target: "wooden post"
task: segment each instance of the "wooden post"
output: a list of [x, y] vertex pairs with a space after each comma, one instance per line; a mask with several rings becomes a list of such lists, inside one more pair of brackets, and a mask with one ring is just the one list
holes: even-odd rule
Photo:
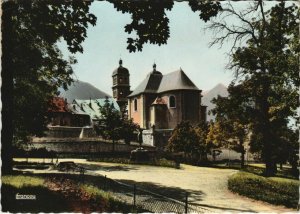
[[188, 213], [188, 192], [186, 192], [185, 197], [185, 213]]
[[134, 183], [134, 187], [133, 185], [134, 188], [133, 197], [133, 209], [136, 210], [136, 186]]

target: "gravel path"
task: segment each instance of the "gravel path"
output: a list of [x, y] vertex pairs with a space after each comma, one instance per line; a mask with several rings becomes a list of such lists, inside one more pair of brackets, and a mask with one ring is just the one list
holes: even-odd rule
[[163, 194], [164, 193], [171, 196], [180, 197], [178, 194], [187, 191], [190, 193], [189, 201], [196, 204], [200, 204], [205, 207], [214, 212], [271, 212], [275, 213], [292, 212], [296, 212], [296, 210], [289, 209], [282, 206], [276, 206], [266, 203], [254, 200], [234, 194], [227, 190], [227, 181], [229, 176], [238, 171], [230, 169], [221, 169], [202, 167], [196, 167], [182, 164], [181, 169], [177, 169], [160, 167], [135, 165], [126, 165], [110, 163], [101, 163], [91, 162], [81, 159], [64, 159], [64, 161], [72, 161], [83, 164], [88, 164], [91, 170], [96, 173], [107, 176], [107, 177], [129, 183], [134, 182], [138, 182], [138, 186], [151, 188], [149, 190]]

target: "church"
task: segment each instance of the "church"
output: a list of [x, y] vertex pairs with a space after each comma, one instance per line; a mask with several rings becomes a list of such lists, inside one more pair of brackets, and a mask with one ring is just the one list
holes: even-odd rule
[[144, 135], [148, 134], [147, 130], [152, 130], [152, 135], [155, 129], [158, 132], [164, 132], [164, 135], [174, 129], [179, 122], [183, 121], [189, 121], [193, 124], [197, 124], [202, 121], [206, 121], [206, 106], [201, 104], [202, 92], [189, 78], [181, 68], [178, 70], [164, 75], [156, 69], [156, 64], [153, 65], [153, 69], [147, 75], [143, 81], [132, 91], [130, 89], [130, 74], [127, 68], [123, 67], [122, 60], [120, 59], [118, 68], [114, 70], [112, 75], [113, 81], [113, 96], [122, 110], [127, 112], [127, 117], [133, 119], [133, 122], [137, 123], [144, 131]]

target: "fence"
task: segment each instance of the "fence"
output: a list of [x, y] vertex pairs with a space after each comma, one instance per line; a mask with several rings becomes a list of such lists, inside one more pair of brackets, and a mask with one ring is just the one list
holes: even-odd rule
[[[205, 213], [209, 212], [209, 210], [198, 205], [193, 205], [189, 203], [189, 196], [187, 192], [186, 192], [184, 201], [180, 201], [160, 194], [155, 193], [151, 191], [141, 188], [136, 185], [131, 185], [127, 184], [108, 178], [104, 176], [103, 182], [96, 184], [102, 189], [106, 191], [111, 192], [113, 196], [119, 200], [124, 202], [128, 204], [132, 204], [134, 210], [138, 209], [158, 213], [167, 213], [171, 212], [180, 213]], [[96, 175], [99, 176], [99, 174]]]
[[85, 182], [86, 178], [92, 176], [93, 179], [90, 178], [87, 180], [105, 191], [112, 193], [112, 196], [119, 200], [128, 204], [132, 204], [134, 210], [139, 210], [148, 211], [156, 213], [207, 213], [211, 210], [202, 207], [202, 206], [189, 203], [189, 196], [187, 191], [185, 194], [185, 200], [183, 201], [178, 200], [159, 194], [153, 192], [139, 187], [136, 184], [132, 185], [126, 184], [113, 179], [108, 178], [99, 174], [97, 174], [91, 171], [88, 171], [82, 167], [77, 165], [72, 162], [61, 162], [57, 167], [64, 171], [68, 171], [70, 170], [79, 172], [79, 178], [81, 182]]

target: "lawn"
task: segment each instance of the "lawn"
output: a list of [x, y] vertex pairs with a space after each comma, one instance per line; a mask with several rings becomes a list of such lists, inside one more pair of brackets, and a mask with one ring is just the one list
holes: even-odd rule
[[[27, 175], [18, 175], [2, 176], [1, 201], [3, 211], [15, 213], [20, 212], [36, 213], [43, 212], [52, 212], [56, 213], [61, 212], [78, 212], [82, 213], [99, 212], [114, 212], [127, 213], [132, 212], [132, 205], [124, 203], [116, 199], [109, 193], [102, 190], [96, 186], [90, 183], [86, 180], [85, 184], [79, 182], [78, 174], [68, 177], [60, 174], [58, 175], [48, 175], [44, 174], [39, 176]], [[30, 200], [26, 199], [18, 200], [16, 198], [17, 193], [19, 195], [28, 195], [35, 196], [36, 199]]]
[[297, 180], [284, 178], [274, 177], [264, 177], [256, 174], [245, 172], [238, 172], [230, 177], [228, 181], [228, 186], [229, 190], [237, 193], [251, 198], [268, 202], [272, 204], [279, 205], [283, 205], [290, 208], [297, 208], [299, 195], [299, 186], [300, 182]]
[[[39, 177], [17, 175], [15, 176], [2, 176], [1, 201], [2, 207], [2, 211], [10, 212], [14, 213], [19, 212], [61, 212], [70, 210], [67, 204], [65, 199], [59, 194], [50, 190], [44, 185], [46, 179]], [[32, 195], [36, 196], [36, 200], [24, 200], [26, 199], [17, 200], [16, 197], [17, 194], [22, 195]]]

